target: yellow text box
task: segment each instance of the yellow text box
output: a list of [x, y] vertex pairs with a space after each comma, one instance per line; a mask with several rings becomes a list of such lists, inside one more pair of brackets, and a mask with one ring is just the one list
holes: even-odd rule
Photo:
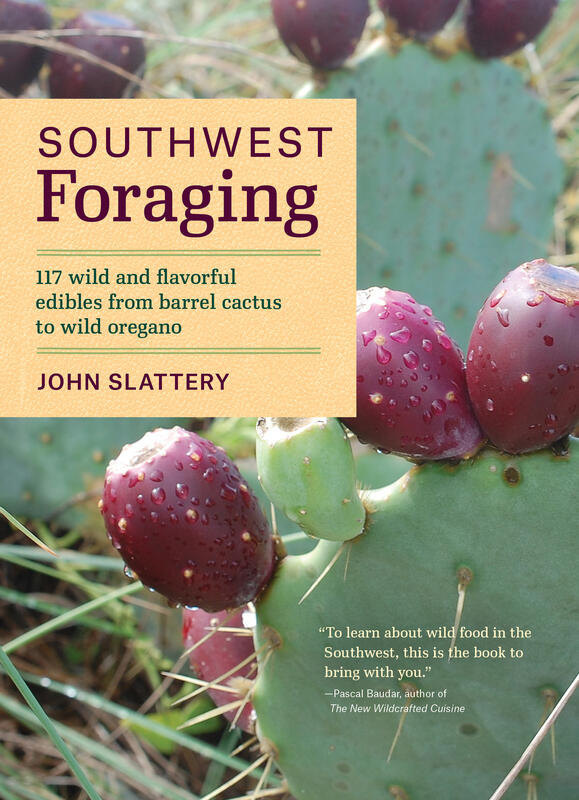
[[0, 131], [4, 179], [0, 199], [0, 222], [3, 232], [0, 302], [0, 341], [3, 355], [0, 382], [0, 413], [4, 416], [353, 416], [355, 407], [355, 100], [167, 100], [69, 101], [4, 100]]

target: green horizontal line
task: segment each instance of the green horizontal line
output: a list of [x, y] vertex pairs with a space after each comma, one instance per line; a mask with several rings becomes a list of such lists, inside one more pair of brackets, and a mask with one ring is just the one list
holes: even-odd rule
[[37, 255], [105, 255], [112, 256], [149, 254], [150, 255], [234, 255], [302, 255], [306, 256], [321, 255], [321, 249], [310, 249], [306, 250], [296, 249], [232, 249], [185, 250], [129, 249], [125, 250], [69, 249], [37, 249]]
[[95, 349], [73, 348], [37, 348], [37, 354], [74, 354], [95, 355], [108, 354], [119, 355], [128, 354], [132, 355], [149, 354], [159, 354], [214, 355], [218, 354], [241, 355], [266, 354], [285, 355], [321, 355], [321, 348], [315, 349], [275, 349], [271, 348], [267, 349], [255, 348], [244, 350], [233, 350], [229, 348], [201, 349], [168, 349], [150, 348], [138, 350], [132, 349]]
[[156, 346], [152, 347], [130, 346], [129, 345], [116, 347], [114, 346], [101, 347], [93, 346], [50, 346], [38, 346], [37, 350], [60, 350], [81, 349], [88, 352], [105, 350], [109, 351], [120, 350], [134, 350], [134, 351], [155, 349], [161, 351], [172, 351], [176, 349], [185, 352], [204, 352], [216, 350], [238, 351], [269, 350], [275, 351], [316, 350], [321, 350], [320, 346], [294, 346], [290, 347], [274, 346], [250, 346], [228, 347], [219, 346], [209, 347], [192, 347]]

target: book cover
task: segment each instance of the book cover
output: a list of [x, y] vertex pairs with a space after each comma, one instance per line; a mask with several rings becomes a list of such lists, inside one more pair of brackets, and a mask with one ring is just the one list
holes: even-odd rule
[[577, 492], [579, 281], [576, 266], [577, 10], [572, 2], [398, 2], [394, 0], [240, 0], [104, 4], [4, 0], [0, 5], [2, 287], [0, 291], [0, 644], [0, 798], [212, 800], [216, 798], [303, 800], [576, 800], [579, 794], [577, 759], [577, 568], [573, 498]]

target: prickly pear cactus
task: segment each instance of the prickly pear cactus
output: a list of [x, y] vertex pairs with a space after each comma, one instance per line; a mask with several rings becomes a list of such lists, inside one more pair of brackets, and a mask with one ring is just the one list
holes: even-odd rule
[[384, 285], [427, 298], [447, 323], [450, 334], [465, 348], [473, 319], [483, 298], [503, 275], [507, 267], [547, 253], [555, 203], [562, 186], [562, 169], [545, 107], [516, 70], [499, 61], [481, 61], [463, 52], [443, 60], [418, 43], [405, 44], [397, 54], [388, 53], [383, 39], [378, 41], [352, 66], [327, 76], [325, 85], [307, 85], [299, 95], [306, 97], [356, 97], [358, 102], [358, 286]]
[[[506, 456], [488, 447], [472, 461], [453, 466], [433, 462], [415, 467], [390, 487], [367, 492], [364, 497], [369, 514], [365, 534], [345, 544], [321, 540], [311, 554], [285, 558], [257, 606], [258, 625], [256, 639], [261, 665], [253, 697], [263, 748], [273, 753], [297, 800], [421, 799], [489, 798], [526, 746], [575, 674], [578, 654], [576, 631], [576, 538], [570, 520], [570, 499], [577, 482], [579, 442], [572, 440], [568, 454], [556, 457], [549, 449], [522, 456]], [[521, 773], [505, 796], [517, 800], [533, 797], [566, 800], [576, 796], [577, 715], [567, 708], [556, 723], [556, 764], [547, 740], [536, 750], [529, 774]], [[300, 601], [343, 547], [337, 562], [300, 606]], [[376, 631], [378, 636], [346, 636], [349, 631]], [[381, 655], [360, 657], [359, 649], [380, 651]], [[468, 638], [460, 632], [481, 631], [480, 638]], [[342, 632], [342, 637], [329, 635], [330, 625]], [[404, 633], [421, 629], [420, 639]], [[506, 639], [495, 637], [496, 630], [506, 631]]]

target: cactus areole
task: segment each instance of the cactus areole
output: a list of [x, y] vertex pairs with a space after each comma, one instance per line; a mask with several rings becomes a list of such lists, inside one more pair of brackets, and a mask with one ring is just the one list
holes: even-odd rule
[[361, 440], [380, 449], [420, 460], [436, 460], [446, 458], [465, 458], [474, 454], [482, 443], [483, 437], [470, 405], [467, 393], [462, 354], [455, 342], [446, 334], [444, 324], [435, 318], [431, 309], [418, 303], [408, 293], [374, 287], [358, 293], [357, 328], [357, 417], [342, 420]]
[[476, 415], [483, 429], [493, 444], [506, 452], [517, 453], [540, 449], [572, 432], [579, 421], [579, 273], [576, 269], [553, 266], [541, 258], [523, 264], [508, 274], [495, 288], [479, 313], [469, 343], [466, 372], [469, 392]]
[[276, 559], [274, 540], [257, 499], [244, 481], [237, 468], [222, 449], [194, 433], [175, 427], [149, 432], [138, 441], [125, 446], [116, 460], [111, 461], [107, 469], [101, 509], [109, 537], [129, 568], [147, 586], [163, 594], [171, 604], [201, 607], [209, 612], [237, 607], [255, 599], [271, 578]]

